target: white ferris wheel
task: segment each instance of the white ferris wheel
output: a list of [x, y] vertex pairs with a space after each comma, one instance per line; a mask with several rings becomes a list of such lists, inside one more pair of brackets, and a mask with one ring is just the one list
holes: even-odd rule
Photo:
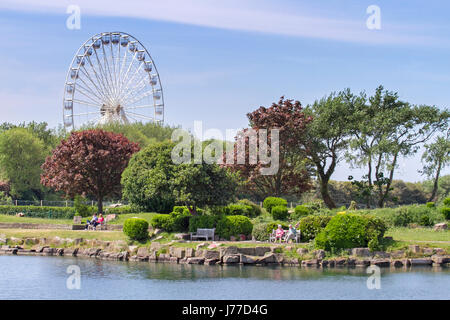
[[91, 125], [105, 124], [114, 122], [125, 124], [132, 122], [151, 122], [162, 124], [164, 120], [164, 105], [163, 92], [158, 72], [153, 60], [145, 47], [135, 37], [123, 32], [105, 32], [93, 36], [81, 45], [73, 59], [66, 77], [63, 100], [63, 126], [75, 129], [84, 124]]

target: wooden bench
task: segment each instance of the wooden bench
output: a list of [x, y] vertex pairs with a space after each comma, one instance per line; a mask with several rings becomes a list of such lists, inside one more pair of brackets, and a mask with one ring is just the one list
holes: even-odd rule
[[207, 242], [209, 239], [214, 240], [214, 238], [215, 228], [211, 229], [197, 229], [197, 232], [195, 233], [190, 232], [190, 239], [192, 240], [201, 238], [205, 238]]
[[[276, 231], [274, 228], [269, 236], [269, 242], [273, 242], [275, 243], [277, 239], [276, 238]], [[301, 234], [300, 230], [296, 230], [296, 234], [294, 239], [291, 239], [297, 243], [299, 243], [301, 238]], [[286, 242], [288, 236], [289, 230], [284, 230], [284, 234], [282, 237], [281, 242]]]

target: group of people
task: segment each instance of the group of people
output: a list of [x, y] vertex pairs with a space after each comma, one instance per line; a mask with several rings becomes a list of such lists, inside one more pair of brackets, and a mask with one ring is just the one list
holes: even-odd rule
[[[290, 223], [288, 231], [283, 230], [282, 225], [278, 225], [278, 227], [275, 232], [275, 243], [278, 239], [279, 240], [281, 244], [281, 241], [282, 243], [283, 237], [286, 243], [290, 241], [288, 240], [295, 240], [296, 238], [297, 231], [296, 228], [298, 228], [299, 224], [300, 223], [297, 223], [294, 228]], [[285, 234], [285, 233], [287, 233], [286, 237]]]
[[92, 226], [94, 230], [96, 229], [97, 225], [101, 224], [104, 222], [104, 218], [102, 214], [103, 213], [99, 213], [98, 217], [96, 212], [94, 214], [91, 220], [88, 219], [86, 222], [86, 225], [85, 230], [86, 230], [90, 227], [88, 226]]

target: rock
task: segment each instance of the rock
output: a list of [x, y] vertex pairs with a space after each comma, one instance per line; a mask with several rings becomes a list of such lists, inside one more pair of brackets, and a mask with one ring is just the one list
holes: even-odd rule
[[244, 255], [255, 256], [256, 254], [256, 252], [255, 247], [241, 247], [243, 248], [238, 248], [238, 253]]
[[214, 265], [220, 261], [219, 259], [205, 259], [204, 262], [205, 265]]
[[421, 253], [421, 250], [419, 246], [417, 245], [409, 245], [409, 247], [408, 247], [411, 252], [416, 253]]
[[186, 233], [178, 233], [174, 235], [175, 240], [176, 239], [183, 240], [190, 240], [190, 234]]
[[395, 267], [396, 268], [403, 267], [404, 264], [402, 260], [395, 260], [391, 261], [391, 266]]
[[391, 257], [390, 253], [382, 251], [375, 251], [374, 254], [375, 257], [380, 258], [387, 259]]
[[243, 264], [254, 264], [258, 262], [258, 258], [253, 257], [249, 255], [240, 254], [240, 263]]
[[438, 264], [443, 264], [450, 263], [450, 256], [434, 255], [431, 257], [432, 262]]
[[405, 253], [403, 250], [398, 250], [393, 252], [392, 251], [391, 256], [392, 258], [396, 258], [396, 259], [404, 257]]
[[[28, 245], [34, 245], [39, 243], [39, 240], [35, 238], [26, 238], [24, 241], [25, 244]], [[1, 244], [1, 240], [0, 242]]]
[[302, 266], [307, 267], [315, 267], [319, 266], [319, 260], [315, 259], [311, 259], [313, 260], [303, 260], [302, 262]]
[[74, 243], [75, 245], [79, 245], [79, 244], [83, 243], [84, 239], [82, 238], [76, 238], [75, 240], [74, 238]]
[[287, 251], [292, 251], [293, 249], [293, 247], [291, 246], [286, 246], [284, 249]]
[[56, 251], [56, 255], [59, 256], [63, 256], [64, 254], [64, 250], [66, 249], [62, 248], [57, 248]]
[[149, 255], [149, 253], [148, 248], [144, 247], [140, 247], [139, 249], [138, 247], [137, 254], [135, 254], [139, 257], [148, 257]]
[[135, 252], [138, 248], [138, 246], [134, 245], [133, 246], [129, 246], [128, 248], [130, 252]]
[[439, 224], [435, 224], [433, 228], [434, 231], [447, 230], [448, 228], [448, 224], [446, 223], [437, 223]]
[[24, 240], [20, 238], [12, 237], [11, 236], [10, 241], [16, 244], [23, 244], [24, 242]]
[[8, 239], [4, 237], [5, 238], [0, 238], [0, 244], [6, 244]]
[[198, 250], [202, 248], [207, 246], [207, 244], [205, 243], [201, 243], [196, 246], [196, 250]]
[[163, 236], [159, 236], [154, 239], [155, 240], [159, 240], [163, 239]]
[[191, 257], [195, 257], [195, 249], [191, 248], [186, 248], [185, 251], [185, 257], [189, 258]]
[[158, 250], [163, 246], [158, 242], [151, 242], [150, 247], [153, 250]]
[[432, 260], [431, 258], [418, 258], [416, 259], [409, 259], [410, 261], [411, 266], [430, 265], [431, 265], [433, 261]]
[[371, 256], [371, 254], [369, 248], [353, 248], [352, 251], [352, 256], [361, 257], [367, 257]]
[[355, 266], [360, 267], [365, 267], [370, 265], [370, 260], [361, 259], [360, 261], [360, 259], [356, 259], [355, 262]]
[[434, 253], [438, 255], [445, 255], [446, 251], [444, 249], [440, 248], [434, 248]]
[[170, 260], [170, 256], [169, 254], [161, 253], [160, 255], [159, 253], [158, 260], [158, 261], [163, 262], [169, 262]]
[[327, 260], [322, 260], [320, 263], [321, 266], [323, 267], [327, 267], [329, 263], [329, 261]]
[[172, 263], [178, 263], [179, 259], [178, 257], [170, 257], [169, 262]]
[[255, 249], [255, 256], [264, 256], [266, 253], [271, 251], [270, 247], [263, 247], [259, 246], [261, 247], [257, 247], [253, 248]]
[[199, 250], [195, 250], [195, 256], [199, 257], [203, 257], [204, 250], [205, 251], [207, 250], [197, 249]]
[[299, 254], [301, 256], [306, 254], [310, 251], [308, 249], [304, 248], [300, 248], [298, 249], [297, 250], [297, 254]]
[[404, 266], [410, 266], [410, 259], [403, 259], [401, 260]]
[[352, 258], [348, 258], [350, 259], [347, 259], [347, 265], [350, 267], [354, 267], [356, 264], [356, 259]]
[[325, 256], [325, 251], [321, 249], [317, 250], [316, 251], [315, 249], [314, 254], [317, 260], [318, 259], [323, 259]]
[[375, 260], [371, 260], [371, 265], [375, 265], [379, 267], [389, 267], [390, 265], [390, 261], [386, 259], [373, 259]]
[[222, 258], [223, 263], [226, 264], [232, 264], [239, 263], [240, 256], [236, 254], [231, 254], [233, 255], [224, 255]]
[[433, 250], [434, 252], [433, 248], [424, 248], [423, 250], [423, 254], [426, 255], [430, 256], [433, 255]]
[[53, 248], [47, 247], [43, 249], [42, 252], [45, 255], [49, 255], [47, 256], [55, 255], [53, 254], [57, 251]]
[[219, 249], [220, 254], [220, 258], [221, 260], [224, 256], [231, 255], [238, 255], [238, 248], [234, 246], [230, 246], [228, 247], [224, 247]]
[[156, 252], [153, 252], [149, 255], [148, 260], [150, 262], [154, 262], [158, 261], [158, 258]]
[[220, 259], [220, 255], [219, 251], [211, 250], [204, 250], [203, 253], [203, 257], [206, 259]]
[[161, 229], [156, 228], [153, 233], [153, 235], [157, 235], [163, 232], [163, 230]]
[[277, 258], [276, 254], [272, 253], [269, 253], [264, 256], [258, 259], [259, 260], [258, 263], [265, 264], [274, 263], [278, 262], [278, 258]]
[[204, 258], [198, 257], [191, 257], [187, 258], [187, 263], [190, 264], [203, 264], [205, 260]]
[[78, 248], [65, 248], [64, 251], [64, 256], [76, 256], [78, 251]]
[[347, 258], [337, 258], [333, 261], [335, 261], [335, 266], [345, 266], [347, 263]]
[[332, 260], [328, 260], [328, 267], [335, 267], [335, 261], [333, 258]]
[[170, 247], [169, 252], [172, 257], [175, 257], [181, 259], [185, 257], [185, 250], [184, 248], [176, 247]]

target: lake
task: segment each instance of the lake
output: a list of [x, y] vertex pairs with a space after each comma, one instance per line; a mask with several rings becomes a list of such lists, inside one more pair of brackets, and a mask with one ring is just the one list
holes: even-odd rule
[[[381, 269], [380, 289], [368, 289], [367, 280], [371, 275], [366, 273], [366, 268], [307, 269], [298, 267], [212, 266], [135, 262], [123, 262], [107, 261], [85, 258], [29, 256], [0, 256], [0, 299], [191, 299], [362, 299], [450, 299], [450, 268], [424, 267], [405, 270]], [[80, 289], [67, 289], [67, 279], [73, 275], [66, 272], [70, 265], [78, 266], [80, 273]]]

